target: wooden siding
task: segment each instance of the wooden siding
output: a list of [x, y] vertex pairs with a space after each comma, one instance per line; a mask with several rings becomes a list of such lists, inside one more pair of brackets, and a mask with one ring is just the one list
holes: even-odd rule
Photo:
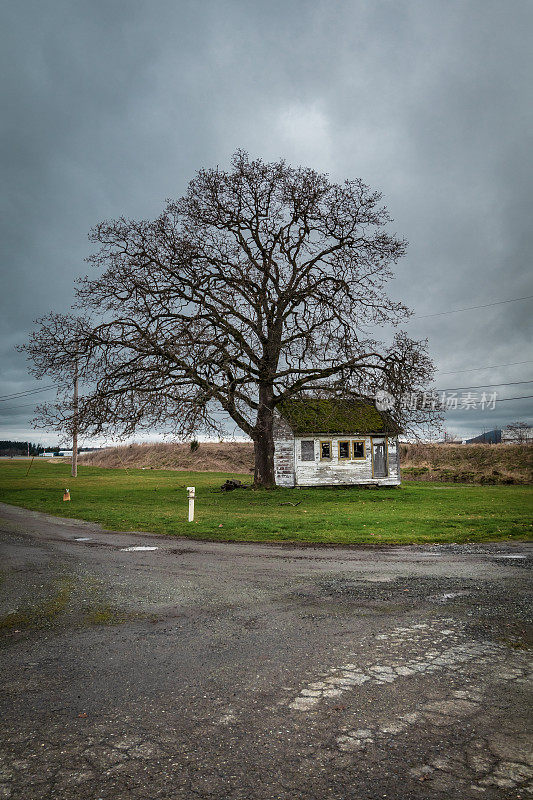
[[295, 486], [294, 436], [292, 430], [286, 421], [280, 415], [274, 414], [274, 464], [276, 484], [279, 486], [291, 487]]

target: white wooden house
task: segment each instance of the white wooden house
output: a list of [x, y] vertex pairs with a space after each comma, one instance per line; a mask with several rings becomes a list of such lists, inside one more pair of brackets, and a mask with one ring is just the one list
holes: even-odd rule
[[398, 440], [399, 428], [388, 413], [377, 409], [374, 401], [368, 397], [355, 400], [302, 399], [290, 400], [279, 406], [275, 414], [274, 431], [275, 448], [274, 457], [276, 484], [282, 487], [353, 484], [387, 486], [397, 486], [401, 483], [400, 474]]

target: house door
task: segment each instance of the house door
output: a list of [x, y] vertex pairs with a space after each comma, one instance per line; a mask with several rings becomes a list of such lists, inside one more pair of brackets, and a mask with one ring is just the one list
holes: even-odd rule
[[377, 478], [382, 477], [387, 477], [388, 473], [387, 467], [386, 448], [385, 440], [373, 440], [372, 444], [373, 450], [373, 476]]

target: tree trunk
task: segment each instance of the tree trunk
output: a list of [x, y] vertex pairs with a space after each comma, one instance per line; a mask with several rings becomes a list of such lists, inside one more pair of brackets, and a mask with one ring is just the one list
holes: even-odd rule
[[254, 487], [266, 488], [270, 489], [275, 487], [274, 456], [273, 417], [273, 406], [272, 401], [273, 391], [271, 386], [261, 386], [259, 394], [260, 398], [260, 406], [253, 435], [255, 460]]

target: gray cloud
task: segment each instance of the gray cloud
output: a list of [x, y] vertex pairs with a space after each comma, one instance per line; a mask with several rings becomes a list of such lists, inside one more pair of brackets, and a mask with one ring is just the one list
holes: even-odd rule
[[[4, 200], [2, 215], [1, 348], [4, 393], [31, 387], [23, 358], [12, 346], [25, 339], [33, 318], [50, 309], [67, 309], [73, 298], [73, 279], [84, 271], [88, 229], [100, 219], [113, 216], [150, 217], [158, 212], [165, 198], [180, 196], [197, 167], [227, 163], [237, 146], [268, 159], [282, 157], [329, 172], [336, 179], [359, 176], [383, 191], [397, 230], [411, 241], [409, 253], [400, 266], [392, 290], [420, 315], [531, 294], [531, 132], [533, 128], [531, 33], [533, 8], [529, 0], [515, 0], [512, 6], [490, 0], [339, 2], [186, 2], [126, 0], [79, 2], [48, 1], [4, 4], [2, 33]], [[526, 360], [531, 336], [531, 301], [410, 322], [410, 333], [428, 337], [437, 365], [444, 371]], [[531, 414], [531, 400], [499, 404], [496, 412], [456, 412], [449, 417], [449, 429], [471, 433]], [[531, 364], [445, 377], [448, 386], [527, 380], [532, 374]], [[20, 401], [0, 409], [0, 436], [33, 436], [28, 425], [32, 410]], [[501, 397], [532, 393], [527, 386], [504, 389]]]

